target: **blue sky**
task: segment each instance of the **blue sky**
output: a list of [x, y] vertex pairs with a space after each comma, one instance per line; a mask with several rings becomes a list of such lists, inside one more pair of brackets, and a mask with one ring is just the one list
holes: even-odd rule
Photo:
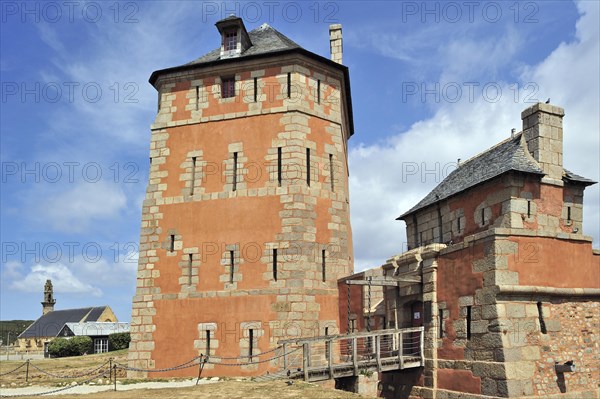
[[[568, 169], [598, 181], [600, 166], [599, 3], [595, 1], [447, 2], [179, 2], [175, 1], [117, 2], [1, 2], [1, 106], [0, 113], [2, 173], [1, 198], [1, 244], [0, 319], [33, 319], [41, 314], [42, 286], [46, 278], [53, 278], [58, 308], [109, 304], [123, 321], [129, 320], [134, 289], [141, 207], [148, 175], [149, 127], [156, 113], [156, 92], [146, 81], [154, 70], [186, 63], [220, 45], [214, 22], [233, 13], [244, 18], [249, 31], [265, 21], [307, 49], [328, 57], [328, 24], [343, 24], [344, 63], [350, 67], [356, 133], [350, 142], [351, 210], [357, 270], [375, 266], [405, 249], [404, 224], [393, 219], [417, 202], [450, 171], [457, 158], [467, 159], [510, 135], [511, 128], [521, 129], [520, 112], [534, 102], [549, 99], [566, 109], [564, 163]], [[597, 244], [600, 237], [598, 185], [586, 189], [584, 230]]]

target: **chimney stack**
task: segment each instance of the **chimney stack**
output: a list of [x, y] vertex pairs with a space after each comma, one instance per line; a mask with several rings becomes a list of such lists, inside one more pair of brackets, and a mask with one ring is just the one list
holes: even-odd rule
[[565, 114], [563, 108], [544, 103], [538, 103], [522, 111], [521, 117], [523, 124], [523, 133], [527, 144], [528, 150], [536, 161], [538, 162], [546, 175], [542, 181], [548, 183], [562, 186], [563, 166], [563, 129], [562, 120]]
[[53, 297], [53, 287], [52, 283], [50, 279], [48, 279], [45, 284], [44, 289], [44, 302], [40, 303], [43, 305], [43, 315], [45, 315], [50, 312], [54, 311], [54, 305], [56, 301]]
[[342, 24], [332, 24], [329, 28], [330, 42], [330, 46], [331, 60], [337, 63], [342, 64], [342, 54], [343, 50], [342, 41]]

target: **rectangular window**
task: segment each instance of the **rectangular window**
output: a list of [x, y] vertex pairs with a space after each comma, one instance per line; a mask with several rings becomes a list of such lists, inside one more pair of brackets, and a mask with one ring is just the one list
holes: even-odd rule
[[277, 168], [277, 173], [278, 185], [281, 186], [282, 184], [282, 148], [280, 147], [278, 147], [278, 151]]
[[531, 202], [529, 199], [527, 202], [527, 216], [528, 218], [531, 217]]
[[193, 254], [189, 254], [188, 262], [187, 275], [187, 284], [190, 285], [192, 284], [192, 270], [193, 258]]
[[467, 306], [466, 309], [467, 312], [466, 317], [466, 330], [467, 340], [470, 340], [471, 338], [471, 326], [472, 312], [472, 308], [471, 306]]
[[253, 86], [254, 92], [253, 90], [254, 96], [254, 102], [257, 102], [258, 94], [258, 90], [257, 79], [256, 76], [253, 80], [253, 82], [254, 88]]
[[191, 160], [192, 160], [191, 173], [191, 180], [190, 195], [194, 195], [195, 178], [196, 162], [197, 158], [196, 157], [192, 157]]
[[108, 338], [95, 338], [94, 341], [94, 353], [104, 353], [108, 352]]
[[207, 330], [205, 331], [206, 335], [206, 355], [210, 356], [211, 346], [211, 335], [210, 330]]
[[306, 173], [307, 173], [306, 177], [307, 185], [310, 186], [311, 181], [310, 174], [311, 170], [310, 159], [310, 148], [306, 148]]
[[329, 154], [329, 161], [330, 177], [330, 181], [331, 191], [334, 192], [334, 171], [333, 158], [333, 154]]
[[443, 338], [444, 334], [444, 309], [439, 309], [438, 312], [439, 333], [439, 338]]
[[230, 269], [229, 282], [232, 283], [234, 282], [234, 269], [235, 265], [234, 260], [234, 252], [232, 249], [230, 252], [229, 250], [230, 258]]
[[350, 332], [352, 333], [356, 331], [356, 319], [351, 319], [350, 322], [350, 330], [351, 330]]
[[571, 208], [569, 205], [567, 208], [567, 221], [571, 221]]
[[321, 100], [321, 80], [317, 80], [317, 103], [320, 104]]
[[229, 31], [231, 32], [226, 32], [224, 35], [224, 51], [232, 51], [237, 49], [237, 31]]
[[326, 251], [324, 248], [322, 251], [322, 281], [325, 282], [326, 280]]
[[460, 233], [461, 227], [461, 219], [462, 218], [458, 217], [457, 222], [457, 228], [459, 233]]
[[233, 191], [236, 191], [237, 189], [237, 179], [238, 159], [238, 152], [234, 152], [233, 155], [233, 183]]
[[222, 78], [221, 87], [221, 96], [222, 98], [226, 98], [235, 97], [235, 77], [229, 77], [225, 78]]
[[277, 280], [277, 261], [278, 263], [277, 254], [277, 249], [273, 249], [273, 255], [272, 253], [273, 259], [273, 263], [272, 268], [273, 266], [273, 278], [276, 282]]
[[169, 250], [170, 252], [174, 252], [175, 251], [174, 249], [175, 239], [175, 235], [170, 235], [170, 245]]
[[249, 329], [249, 352], [248, 350], [249, 362], [251, 363], [253, 362], [254, 342], [254, 331], [253, 329]]
[[287, 97], [290, 98], [291, 96], [291, 73], [288, 72], [287, 75]]
[[485, 209], [481, 209], [481, 224], [484, 225], [485, 223]]

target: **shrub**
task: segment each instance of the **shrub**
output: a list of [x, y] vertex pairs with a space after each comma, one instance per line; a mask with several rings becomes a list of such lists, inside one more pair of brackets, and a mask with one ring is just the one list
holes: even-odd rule
[[122, 333], [118, 333], [110, 334], [108, 338], [109, 351], [113, 351], [122, 349], [126, 349], [129, 347], [130, 339], [130, 332], [124, 332]]
[[72, 352], [76, 355], [91, 354], [93, 353], [93, 343], [92, 339], [88, 336], [77, 336], [70, 339], [69, 342], [72, 348]]
[[48, 351], [51, 357], [63, 357], [75, 355], [72, 352], [72, 346], [68, 340], [64, 338], [56, 338], [50, 343], [48, 347]]

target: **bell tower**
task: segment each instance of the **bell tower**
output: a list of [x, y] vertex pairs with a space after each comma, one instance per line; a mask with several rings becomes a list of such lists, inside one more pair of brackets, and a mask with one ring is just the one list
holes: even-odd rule
[[44, 301], [40, 303], [43, 305], [43, 315], [45, 315], [50, 312], [54, 311], [54, 306], [56, 302], [56, 301], [53, 296], [53, 287], [52, 283], [50, 279], [48, 279], [45, 284], [44, 287]]

